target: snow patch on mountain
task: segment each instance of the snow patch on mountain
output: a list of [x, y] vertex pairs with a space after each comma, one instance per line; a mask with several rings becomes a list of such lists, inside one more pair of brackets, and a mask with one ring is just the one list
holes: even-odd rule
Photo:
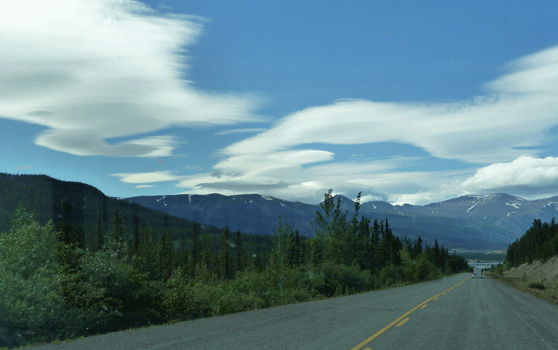
[[505, 205], [511, 206], [517, 209], [519, 209], [518, 202], [514, 202], [512, 203], [505, 203]]

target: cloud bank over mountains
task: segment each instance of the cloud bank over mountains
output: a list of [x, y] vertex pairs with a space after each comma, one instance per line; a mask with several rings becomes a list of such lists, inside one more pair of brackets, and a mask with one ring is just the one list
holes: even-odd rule
[[[361, 190], [367, 193], [384, 193], [383, 197], [393, 203], [425, 204], [459, 195], [508, 191], [528, 198], [558, 194], [558, 157], [537, 158], [540, 145], [557, 142], [556, 136], [548, 133], [558, 123], [558, 48], [554, 47], [512, 62], [513, 71], [487, 84], [488, 95], [457, 103], [383, 103], [361, 100], [342, 100], [326, 106], [311, 107], [288, 115], [267, 131], [228, 146], [221, 152], [228, 157], [213, 167], [225, 173], [234, 174], [226, 181], [237, 178], [255, 185], [270, 186], [274, 180], [289, 184], [287, 189], [275, 189], [274, 195], [288, 199], [303, 196], [317, 200], [314, 194], [317, 187], [324, 191], [331, 186], [339, 192]], [[364, 162], [335, 162], [335, 154], [315, 149], [303, 149], [307, 145], [357, 145], [360, 152], [365, 152], [367, 146], [381, 142], [391, 142], [411, 145], [427, 151], [432, 157], [455, 160], [471, 167], [460, 172], [462, 179], [455, 179], [456, 171], [399, 171], [397, 166], [401, 159], [369, 159]], [[211, 186], [204, 180], [202, 186], [197, 186], [194, 177], [180, 186], [195, 188], [195, 193], [207, 193]], [[305, 153], [304, 162], [297, 161], [296, 154]], [[293, 157], [279, 157], [286, 152], [293, 152]], [[231, 185], [229, 193], [240, 193]], [[224, 180], [213, 179], [214, 186]], [[396, 193], [402, 189], [408, 189], [409, 193]], [[309, 189], [304, 183], [313, 183]], [[408, 160], [420, 163], [421, 159]]]

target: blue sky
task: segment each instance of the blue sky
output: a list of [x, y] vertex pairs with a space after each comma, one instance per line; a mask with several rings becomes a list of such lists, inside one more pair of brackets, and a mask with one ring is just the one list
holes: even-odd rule
[[558, 196], [558, 21], [558, 4], [501, 1], [439, 2], [319, 1], [187, 1], [61, 0], [43, 1], [23, 0], [6, 5], [0, 15], [0, 150], [0, 172], [48, 175], [62, 180], [89, 183], [110, 196], [127, 197], [144, 195], [256, 193], [316, 204], [330, 188], [353, 199], [362, 190], [364, 200], [385, 200], [395, 204], [426, 204], [466, 194], [507, 193], [529, 199]]

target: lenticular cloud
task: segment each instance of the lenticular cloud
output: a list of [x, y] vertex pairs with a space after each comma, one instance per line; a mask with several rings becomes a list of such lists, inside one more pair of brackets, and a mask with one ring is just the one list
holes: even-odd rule
[[139, 156], [152, 154], [163, 155], [169, 154], [169, 143], [164, 144], [162, 149], [152, 142], [138, 141], [124, 145], [110, 145], [103, 140], [151, 132], [174, 125], [227, 124], [256, 119], [253, 113], [258, 100], [245, 96], [212, 94], [194, 89], [184, 78], [188, 65], [185, 48], [195, 42], [201, 33], [201, 24], [188, 17], [164, 17], [147, 6], [135, 1], [105, 0], [66, 0], [38, 1], [20, 0], [4, 5], [0, 14], [0, 66], [0, 117], [46, 126], [50, 129], [38, 136], [36, 143], [49, 148], [78, 155]]

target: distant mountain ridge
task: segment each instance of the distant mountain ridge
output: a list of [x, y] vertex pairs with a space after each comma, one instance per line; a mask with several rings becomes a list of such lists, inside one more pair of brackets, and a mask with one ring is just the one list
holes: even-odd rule
[[[9, 228], [12, 214], [20, 201], [28, 208], [35, 208], [40, 223], [53, 219], [56, 224], [64, 218], [64, 211], [60, 205], [62, 199], [72, 203], [71, 222], [84, 224], [85, 234], [88, 238], [96, 225], [98, 203], [102, 207], [104, 227], [110, 231], [112, 211], [118, 207], [124, 215], [124, 224], [129, 227], [134, 226], [134, 217], [140, 217], [139, 225], [149, 224], [156, 228], [164, 229], [174, 227], [172, 235], [177, 235], [179, 230], [190, 230], [194, 221], [202, 224], [205, 230], [216, 233], [227, 225], [231, 231], [246, 233], [272, 235], [279, 216], [287, 217], [293, 229], [308, 237], [313, 236], [312, 223], [321, 206], [283, 200], [277, 198], [255, 194], [224, 196], [219, 194], [197, 195], [144, 196], [127, 198], [106, 197], [101, 191], [87, 184], [61, 181], [42, 175], [16, 175], [0, 173], [0, 193], [4, 193], [0, 200], [0, 232]], [[432, 245], [436, 239], [447, 248], [459, 248], [477, 250], [504, 249], [517, 238], [523, 235], [536, 218], [549, 223], [558, 213], [558, 196], [539, 200], [528, 200], [504, 194], [480, 196], [468, 195], [422, 206], [408, 205], [395, 205], [382, 201], [365, 202], [361, 206], [359, 215], [381, 220], [388, 219], [395, 235], [408, 237], [414, 240], [420, 235], [426, 244]], [[334, 200], [341, 199], [341, 210], [347, 210], [349, 220], [354, 213], [354, 202], [345, 196], [336, 196]]]
[[[504, 249], [530, 227], [534, 219], [549, 221], [558, 214], [558, 197], [531, 201], [505, 194], [480, 196], [463, 196], [438, 203], [433, 203], [422, 206], [408, 205], [395, 205], [382, 201], [365, 202], [361, 205], [359, 216], [388, 220], [396, 235], [404, 235], [415, 240], [420, 235], [428, 244], [432, 244], [435, 238], [449, 247], [472, 249]], [[255, 194], [224, 196], [219, 194], [201, 195], [185, 195], [124, 197], [124, 199], [146, 207], [191, 220], [220, 227], [228, 226], [233, 231], [273, 234], [279, 215], [284, 219], [287, 215], [292, 228], [307, 236], [313, 236], [313, 231], [311, 224], [314, 220], [315, 212], [320, 209], [319, 205], [314, 205], [287, 201], [272, 197]], [[335, 201], [340, 198], [342, 211], [348, 210], [349, 219], [354, 212], [354, 202], [345, 196], [334, 196]]]

